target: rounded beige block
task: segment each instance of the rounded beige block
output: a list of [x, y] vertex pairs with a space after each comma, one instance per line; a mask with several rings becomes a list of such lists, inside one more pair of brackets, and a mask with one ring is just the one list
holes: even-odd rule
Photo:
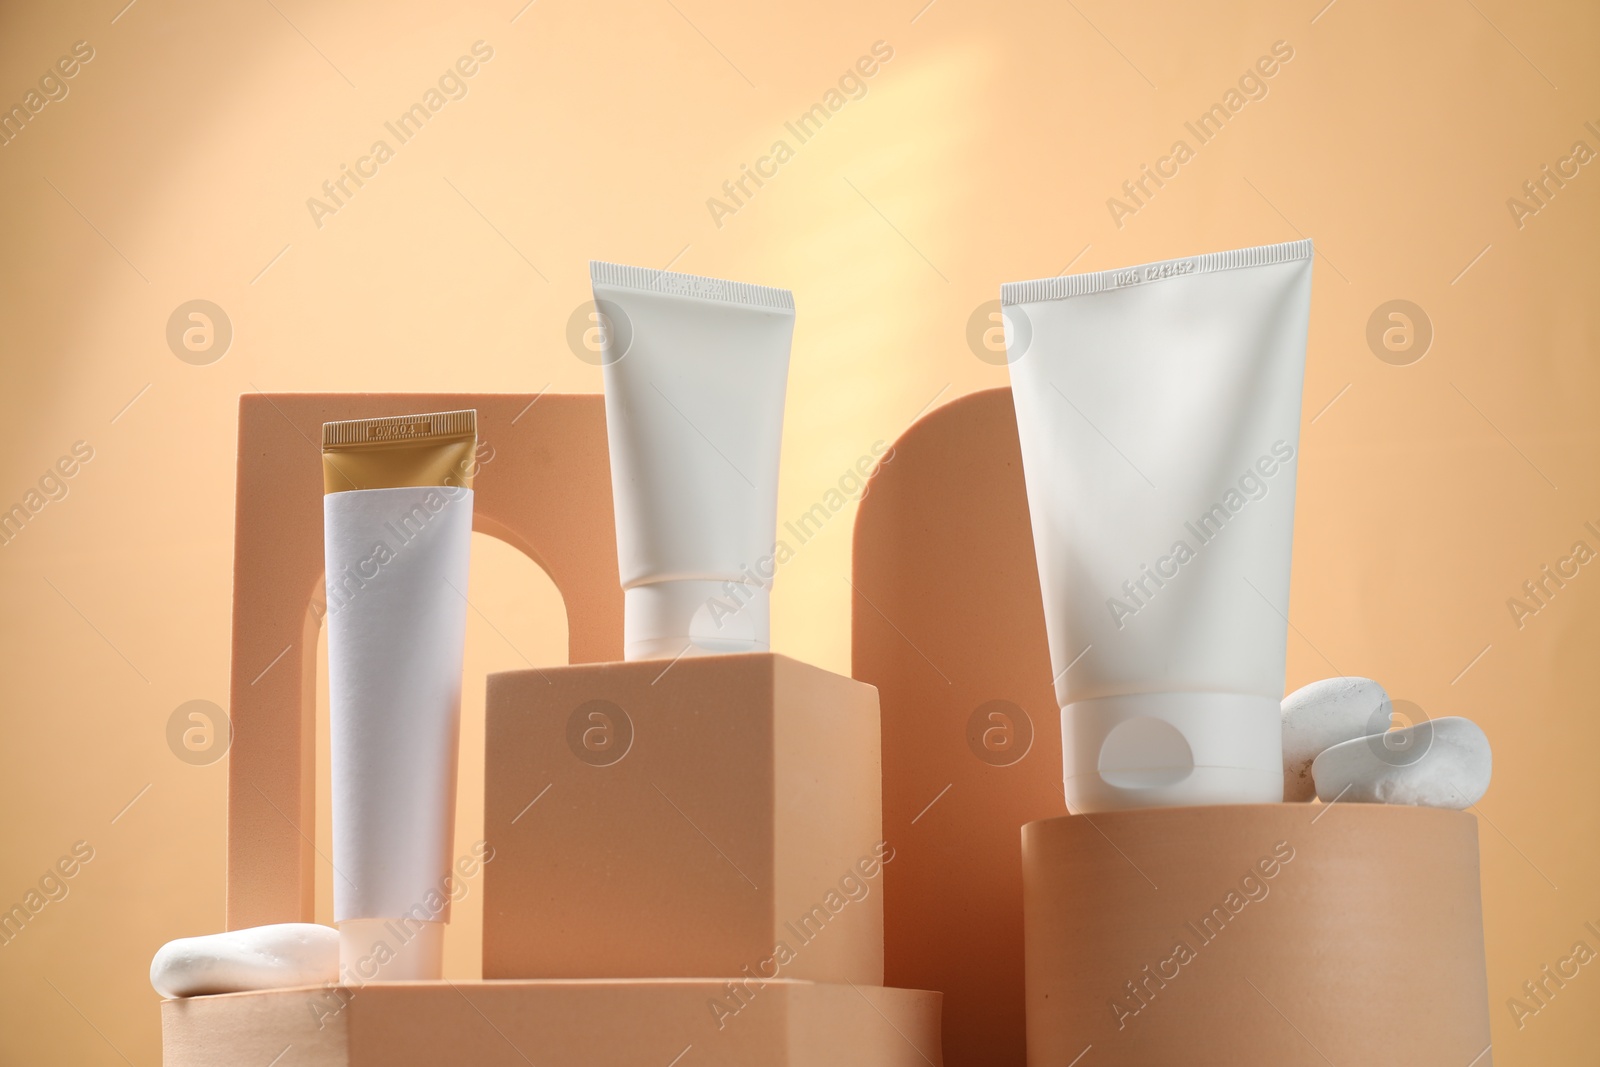
[[1286, 804], [1146, 810], [1051, 818], [1029, 823], [1022, 829], [1028, 1063], [1039, 1067], [1069, 1064], [1091, 1044], [1095, 1067], [1181, 1062], [1185, 1067], [1349, 1064], [1459, 1067], [1491, 1064], [1476, 822], [1468, 813], [1423, 808], [1344, 804], [1310, 806]]

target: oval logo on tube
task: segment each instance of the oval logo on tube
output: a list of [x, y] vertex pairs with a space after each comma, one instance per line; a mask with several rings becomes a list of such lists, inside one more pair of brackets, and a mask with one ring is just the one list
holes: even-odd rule
[[1014, 702], [996, 699], [981, 704], [970, 714], [966, 727], [967, 746], [979, 760], [996, 767], [1007, 767], [1019, 762], [1030, 752], [1034, 737], [1034, 726], [1026, 711]]
[[619, 705], [605, 699], [594, 699], [579, 705], [569, 716], [566, 733], [569, 748], [580, 761], [595, 767], [610, 767], [625, 757], [631, 749], [635, 731], [630, 717]]
[[596, 366], [610, 365], [625, 357], [632, 345], [633, 333], [631, 321], [622, 306], [608, 300], [600, 299], [581, 303], [569, 317], [566, 334], [569, 348], [583, 362]]

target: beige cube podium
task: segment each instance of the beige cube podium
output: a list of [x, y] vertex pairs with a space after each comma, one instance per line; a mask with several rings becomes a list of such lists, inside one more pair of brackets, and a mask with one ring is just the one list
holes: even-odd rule
[[491, 675], [487, 699], [485, 836], [495, 856], [484, 868], [484, 973], [486, 978], [675, 977], [775, 977], [876, 986], [883, 982], [883, 871], [894, 855], [882, 841], [878, 696], [871, 686], [772, 653], [564, 666]]
[[377, 984], [359, 988], [304, 988], [169, 1000], [162, 1004], [165, 1067], [525, 1067], [529, 1064], [608, 1067], [939, 1067], [939, 995], [917, 991], [779, 980], [729, 991], [728, 982], [708, 980], [590, 981], [549, 982], [422, 982]]

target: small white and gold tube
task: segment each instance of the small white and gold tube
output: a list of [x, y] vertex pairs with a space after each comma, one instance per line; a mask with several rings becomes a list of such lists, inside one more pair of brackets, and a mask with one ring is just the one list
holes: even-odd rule
[[444, 924], [449, 920], [451, 858], [476, 446], [476, 412], [465, 410], [325, 423], [323, 430], [325, 546], [329, 663], [334, 892], [334, 919], [340, 930], [341, 978], [347, 983], [440, 978]]

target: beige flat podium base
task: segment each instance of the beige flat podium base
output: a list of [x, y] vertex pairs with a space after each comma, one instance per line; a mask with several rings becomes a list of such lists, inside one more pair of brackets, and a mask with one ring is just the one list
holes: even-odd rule
[[1340, 802], [1330, 806], [1292, 804], [1160, 809], [1044, 819], [1023, 827], [1023, 849], [1028, 1063], [1034, 1067], [1063, 1067], [1093, 1045], [1084, 1067], [1181, 1064], [1185, 1067], [1324, 1067], [1329, 1063], [1369, 1067], [1489, 1067], [1491, 1059], [1476, 820], [1465, 812]]
[[781, 980], [732, 987], [723, 979], [595, 980], [567, 981], [411, 982], [349, 987], [312, 987], [162, 1001], [164, 1067], [435, 1067], [452, 1064], [492, 1067], [583, 1065], [587, 1067], [750, 1067], [940, 1067], [940, 993], [913, 990]]

